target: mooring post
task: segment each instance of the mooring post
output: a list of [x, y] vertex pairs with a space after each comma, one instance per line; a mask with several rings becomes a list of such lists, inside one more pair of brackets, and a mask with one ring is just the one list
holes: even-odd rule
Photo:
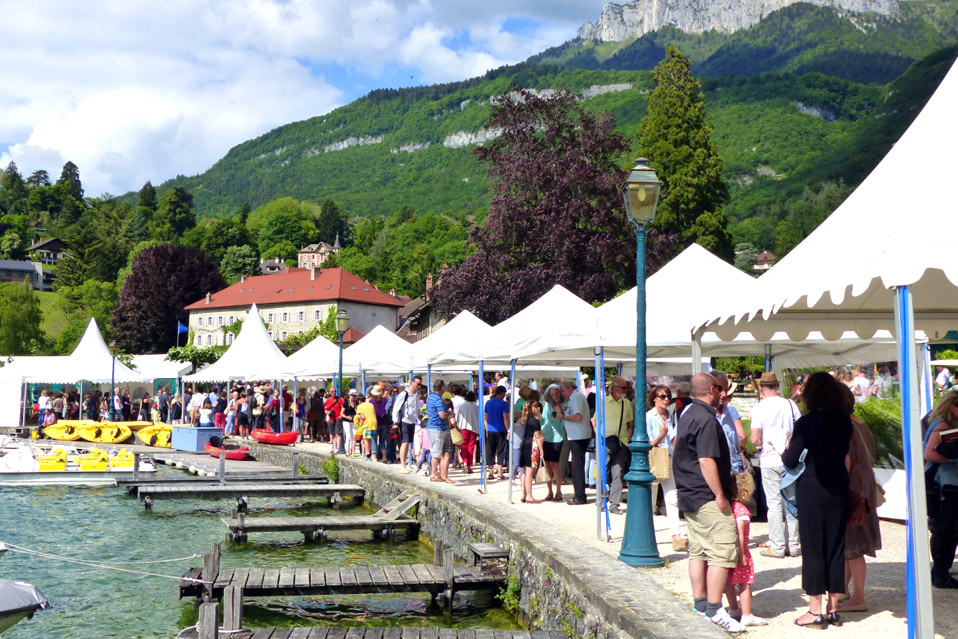
[[242, 624], [243, 588], [236, 586], [230, 586], [224, 590], [223, 603], [223, 626], [225, 631], [232, 631], [242, 629]]
[[219, 458], [219, 483], [221, 486], [225, 485], [225, 467], [226, 453], [225, 449], [220, 451]]
[[294, 478], [298, 477], [298, 459], [299, 455], [296, 451], [291, 454], [292, 462], [292, 467], [291, 476]]
[[139, 471], [140, 457], [140, 453], [134, 453], [133, 458], [133, 478], [134, 482], [139, 481]]
[[434, 556], [433, 561], [434, 565], [442, 565], [443, 557], [443, 552], [445, 545], [443, 541], [437, 538], [434, 543]]
[[444, 580], [446, 584], [446, 589], [445, 596], [446, 600], [445, 604], [447, 609], [451, 610], [453, 605], [454, 589], [454, 551], [451, 547], [443, 550], [442, 559], [442, 565]]
[[217, 620], [217, 611], [218, 605], [215, 603], [202, 603], [199, 608], [199, 617], [197, 625], [197, 635], [198, 639], [219, 639], [219, 630]]
[[211, 551], [204, 555], [203, 571], [201, 577], [204, 582], [209, 582], [203, 584], [204, 594], [204, 599], [207, 600], [212, 597], [212, 586], [218, 576], [220, 561], [220, 542], [212, 543]]

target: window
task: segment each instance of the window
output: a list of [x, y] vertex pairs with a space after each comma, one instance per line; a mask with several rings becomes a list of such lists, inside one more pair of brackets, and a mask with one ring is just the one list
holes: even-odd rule
[[203, 335], [197, 335], [196, 338], [197, 346], [202, 346], [203, 342]]
[[281, 316], [282, 317], [281, 321], [284, 323], [288, 323], [289, 319], [289, 313], [287, 312], [283, 312]]
[[235, 317], [236, 316], [230, 315], [228, 319], [228, 324], [232, 325], [235, 321]]
[[207, 319], [207, 326], [213, 327], [211, 326], [215, 325], [213, 323], [213, 318], [212, 316], [208, 316]]
[[282, 331], [281, 335], [281, 339], [285, 341], [288, 337], [288, 332], [286, 331]]
[[267, 322], [269, 323], [273, 323], [274, 321], [274, 313], [268, 313], [267, 316]]
[[272, 331], [268, 331], [269, 338], [272, 339], [273, 339], [273, 333]]
[[227, 333], [226, 338], [226, 343], [230, 345], [234, 342], [233, 341], [234, 337], [232, 333]]
[[197, 316], [197, 326], [202, 327], [203, 325], [203, 319], [200, 315], [198, 318]]
[[322, 310], [320, 309], [315, 309], [314, 312], [314, 320], [318, 321], [322, 320]]
[[297, 320], [301, 322], [305, 321], [306, 316], [305, 311], [299, 311], [297, 316]]
[[218, 319], [218, 326], [222, 326], [224, 324], [224, 320], [223, 316], [219, 316]]

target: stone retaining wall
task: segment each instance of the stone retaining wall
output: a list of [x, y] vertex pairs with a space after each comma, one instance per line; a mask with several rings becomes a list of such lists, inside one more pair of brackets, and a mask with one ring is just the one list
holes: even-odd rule
[[[717, 639], [726, 635], [665, 591], [642, 569], [635, 569], [548, 527], [541, 520], [459, 487], [442, 484], [423, 485], [387, 466], [339, 456], [339, 483], [357, 483], [367, 488], [367, 500], [374, 505], [383, 505], [408, 488], [416, 488], [422, 499], [418, 513], [422, 532], [454, 549], [458, 557], [465, 557], [467, 544], [478, 541], [495, 543], [510, 548], [509, 578], [520, 585], [518, 609], [523, 622], [533, 628], [562, 631], [568, 637], [592, 637], [599, 639]], [[294, 450], [251, 444], [254, 454], [261, 461], [292, 467]], [[319, 453], [297, 451], [296, 460], [311, 472], [321, 472], [321, 464], [329, 456]]]

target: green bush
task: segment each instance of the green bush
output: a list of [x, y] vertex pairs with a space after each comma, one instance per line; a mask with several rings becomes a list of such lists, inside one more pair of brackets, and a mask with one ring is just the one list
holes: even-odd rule
[[903, 468], [903, 451], [901, 406], [898, 399], [885, 399], [871, 398], [866, 401], [855, 406], [855, 414], [867, 424], [874, 437], [876, 444], [876, 459], [873, 464], [878, 467]]
[[335, 484], [339, 482], [339, 463], [335, 453], [331, 453], [329, 457], [321, 463], [321, 467], [323, 474], [328, 478], [331, 483]]

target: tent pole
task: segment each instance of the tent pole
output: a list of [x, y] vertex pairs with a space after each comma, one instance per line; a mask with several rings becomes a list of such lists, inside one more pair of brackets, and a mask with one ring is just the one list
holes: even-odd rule
[[602, 351], [602, 347], [595, 347], [596, 407], [596, 493], [597, 539], [602, 542], [607, 541], [607, 532], [603, 528], [603, 516], [606, 510], [607, 498], [606, 486], [605, 482], [607, 461], [606, 436], [606, 417], [605, 384]]
[[692, 346], [692, 374], [694, 375], [702, 372], [701, 361], [702, 357], [701, 334], [701, 330], [693, 332], [691, 344]]
[[901, 396], [908, 504], [907, 519], [906, 614], [909, 639], [933, 639], [934, 631], [927, 518], [926, 495], [924, 488], [924, 463], [918, 399], [913, 300], [909, 286], [897, 287], [895, 298], [895, 315], [899, 353], [899, 377], [901, 385]]
[[507, 394], [507, 401], [509, 408], [509, 424], [507, 440], [509, 444], [508, 447], [508, 458], [507, 463], [508, 467], [507, 498], [507, 503], [512, 504], [512, 490], [514, 475], [516, 471], [514, 461], [514, 444], [513, 440], [514, 432], [514, 398], [513, 390], [516, 384], [515, 373], [516, 359], [513, 358], [510, 363], [510, 387]]
[[925, 414], [929, 413], [933, 407], [934, 396], [933, 391], [933, 373], [931, 365], [931, 349], [928, 341], [921, 344], [922, 360], [922, 382], [921, 387], [923, 392], [924, 400], [921, 405]]
[[27, 408], [28, 401], [27, 394], [27, 383], [25, 377], [21, 375], [21, 385], [20, 408], [20, 421], [19, 425], [21, 429], [24, 427], [25, 421], [25, 415]]
[[484, 417], [484, 362], [480, 359], [478, 363], [478, 390], [477, 394], [479, 419], [479, 445], [480, 467], [480, 484], [479, 493], [485, 494], [485, 480], [486, 457], [485, 453], [486, 437], [486, 431]]
[[772, 372], [773, 361], [772, 348], [771, 344], [765, 344], [764, 367], [764, 372]]
[[293, 377], [293, 421], [292, 419], [294, 428], [300, 435], [300, 442], [303, 439], [301, 418], [296, 415], [296, 411], [298, 408], [298, 381], [295, 375]]

